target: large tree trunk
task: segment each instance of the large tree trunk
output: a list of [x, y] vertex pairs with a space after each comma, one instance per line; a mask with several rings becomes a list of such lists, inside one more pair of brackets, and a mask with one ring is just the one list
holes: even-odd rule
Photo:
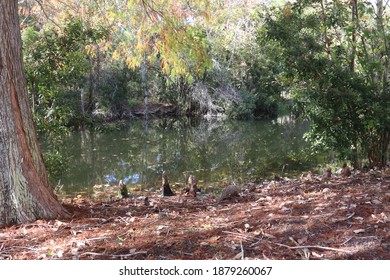
[[50, 187], [46, 171], [42, 159], [28, 101], [26, 83], [22, 61], [22, 45], [18, 19], [17, 0], [0, 1], [0, 131], [0, 226], [12, 223], [21, 223], [38, 219], [49, 219], [56, 218], [65, 214], [65, 210], [57, 200], [53, 191]]

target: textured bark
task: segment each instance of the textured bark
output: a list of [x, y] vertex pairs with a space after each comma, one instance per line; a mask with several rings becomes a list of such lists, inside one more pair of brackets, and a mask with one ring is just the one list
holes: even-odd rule
[[15, 223], [21, 223], [37, 219], [47, 219], [56, 218], [65, 214], [63, 207], [57, 200], [50, 186], [40, 151], [28, 101], [26, 83], [22, 61], [22, 45], [18, 17], [17, 0], [0, 1], [0, 131], [0, 225]]

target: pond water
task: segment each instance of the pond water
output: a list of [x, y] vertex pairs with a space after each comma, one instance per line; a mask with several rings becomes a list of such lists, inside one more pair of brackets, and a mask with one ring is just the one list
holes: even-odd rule
[[[124, 180], [128, 187], [148, 191], [159, 189], [161, 185], [161, 173], [165, 170], [171, 183], [184, 185], [190, 174], [196, 175], [201, 188], [217, 188], [233, 182], [238, 184], [247, 181], [257, 181], [274, 176], [292, 176], [315, 167], [320, 163], [321, 159], [310, 154], [309, 147], [302, 137], [308, 127], [307, 123], [292, 121], [288, 119], [274, 120], [240, 121], [205, 121], [189, 119], [179, 120], [151, 120], [146, 127], [144, 121], [131, 121], [125, 129], [102, 133], [86, 131], [75, 132], [65, 137], [61, 152], [69, 158], [70, 164], [68, 170], [56, 177], [54, 184], [60, 183], [65, 194], [71, 195], [82, 192], [92, 194], [94, 185], [116, 184], [118, 180]], [[48, 149], [43, 142], [43, 150]]]

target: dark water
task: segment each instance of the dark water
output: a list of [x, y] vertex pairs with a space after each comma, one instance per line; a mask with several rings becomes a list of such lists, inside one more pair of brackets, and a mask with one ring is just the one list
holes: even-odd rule
[[74, 133], [65, 137], [61, 152], [69, 158], [69, 169], [55, 178], [55, 185], [59, 181], [65, 194], [74, 194], [80, 192], [91, 193], [95, 184], [115, 184], [117, 180], [123, 179], [127, 186], [149, 191], [161, 187], [161, 174], [164, 169], [167, 173], [171, 183], [177, 182], [184, 185], [189, 174], [195, 174], [202, 188], [217, 188], [231, 182], [240, 183], [244, 181], [257, 181], [274, 176], [291, 176], [319, 165], [319, 158], [311, 155], [308, 149], [308, 145], [302, 137], [307, 128], [307, 124], [298, 122], [269, 120], [263, 121], [214, 121], [210, 122], [185, 119], [186, 120], [158, 120], [150, 121], [146, 127], [144, 121], [133, 121], [124, 129], [107, 133], [100, 133], [87, 131]]

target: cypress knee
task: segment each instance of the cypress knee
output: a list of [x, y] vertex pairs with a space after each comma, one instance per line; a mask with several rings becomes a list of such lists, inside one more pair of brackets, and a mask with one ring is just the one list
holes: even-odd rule
[[341, 174], [343, 177], [347, 177], [351, 176], [351, 171], [349, 167], [348, 167], [346, 163], [344, 163], [341, 170]]
[[196, 197], [197, 195], [198, 190], [197, 185], [197, 180], [195, 176], [194, 175], [190, 175], [188, 179], [188, 186], [189, 192], [188, 192], [190, 196]]
[[126, 186], [123, 182], [122, 180], [119, 181], [120, 193], [122, 198], [127, 198], [129, 196], [127, 187]]
[[173, 196], [175, 195], [173, 191], [171, 190], [168, 179], [166, 172], [164, 171], [162, 174], [162, 195], [165, 196]]

